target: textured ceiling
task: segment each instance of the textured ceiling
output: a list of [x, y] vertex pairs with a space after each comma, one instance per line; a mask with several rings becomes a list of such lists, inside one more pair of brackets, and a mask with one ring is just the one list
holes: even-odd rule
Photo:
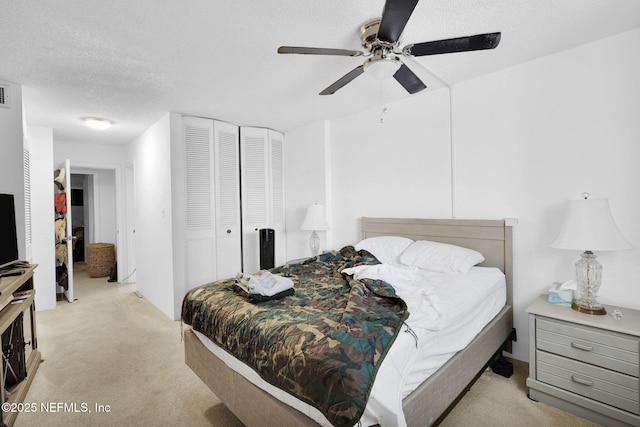
[[[27, 125], [53, 127], [55, 140], [97, 143], [126, 144], [169, 111], [214, 118], [241, 125], [262, 126], [285, 131], [314, 121], [346, 115], [410, 96], [392, 79], [380, 83], [365, 74], [329, 97], [317, 93], [362, 62], [362, 58], [276, 54], [279, 45], [361, 49], [358, 31], [361, 25], [380, 16], [384, 0], [266, 1], [158, 0], [47, 0], [0, 0], [0, 80], [22, 84]], [[640, 27], [640, 0], [421, 0], [403, 33], [401, 44], [498, 31], [502, 32], [501, 44], [494, 50], [462, 53], [410, 59], [407, 64], [429, 87], [416, 96], [429, 96], [429, 91], [443, 86], [428, 70], [452, 84], [632, 29]], [[113, 120], [116, 125], [106, 132], [89, 131], [79, 119], [85, 116], [100, 116]]]

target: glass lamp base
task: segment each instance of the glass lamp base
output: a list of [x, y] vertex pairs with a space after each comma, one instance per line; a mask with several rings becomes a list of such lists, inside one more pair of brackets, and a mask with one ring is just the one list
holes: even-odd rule
[[309, 240], [310, 249], [311, 251], [312, 257], [317, 257], [319, 253], [320, 243], [320, 239], [316, 231], [314, 229]]
[[605, 315], [606, 311], [604, 307], [600, 306], [599, 307], [595, 307], [591, 306], [591, 307], [584, 305], [580, 305], [577, 300], [571, 303], [573, 304], [571, 305], [572, 309], [582, 313], [594, 315]]
[[597, 294], [601, 284], [602, 272], [602, 267], [597, 260], [595, 255], [590, 251], [586, 251], [581, 255], [581, 259], [575, 263], [576, 271], [576, 281], [578, 285], [578, 290], [580, 297], [574, 300], [572, 304], [573, 309], [582, 313], [596, 315], [602, 315], [606, 314], [606, 310], [597, 300]]

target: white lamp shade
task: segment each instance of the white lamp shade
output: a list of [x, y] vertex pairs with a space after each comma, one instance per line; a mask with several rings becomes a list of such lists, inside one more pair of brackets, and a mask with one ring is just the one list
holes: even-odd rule
[[608, 199], [580, 199], [567, 202], [564, 220], [559, 236], [550, 246], [556, 248], [578, 250], [601, 251], [633, 249], [632, 245], [623, 237], [615, 223], [610, 210]]
[[325, 206], [320, 204], [313, 204], [308, 207], [306, 215], [301, 227], [302, 230], [317, 230], [315, 231], [329, 230], [329, 227], [326, 221]]

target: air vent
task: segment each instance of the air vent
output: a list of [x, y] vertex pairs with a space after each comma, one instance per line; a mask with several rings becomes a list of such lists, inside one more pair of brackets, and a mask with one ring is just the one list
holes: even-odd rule
[[9, 108], [10, 106], [10, 102], [9, 104], [10, 99], [9, 94], [9, 86], [0, 84], [0, 107]]

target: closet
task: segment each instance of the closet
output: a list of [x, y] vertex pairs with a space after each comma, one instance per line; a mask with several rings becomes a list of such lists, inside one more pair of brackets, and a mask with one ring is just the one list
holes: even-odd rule
[[252, 273], [259, 270], [259, 228], [271, 228], [275, 230], [276, 252], [276, 266], [285, 262], [283, 163], [283, 135], [268, 129], [244, 127], [210, 119], [182, 116], [183, 150], [174, 153], [179, 162], [184, 165], [184, 174], [180, 177], [173, 177], [175, 182], [183, 182], [184, 192], [171, 192], [176, 196], [184, 198], [184, 220], [180, 218], [180, 212], [176, 221], [184, 225], [184, 247], [174, 248], [175, 265], [184, 265], [183, 275], [187, 287], [205, 283], [210, 280], [232, 277], [241, 271]]

